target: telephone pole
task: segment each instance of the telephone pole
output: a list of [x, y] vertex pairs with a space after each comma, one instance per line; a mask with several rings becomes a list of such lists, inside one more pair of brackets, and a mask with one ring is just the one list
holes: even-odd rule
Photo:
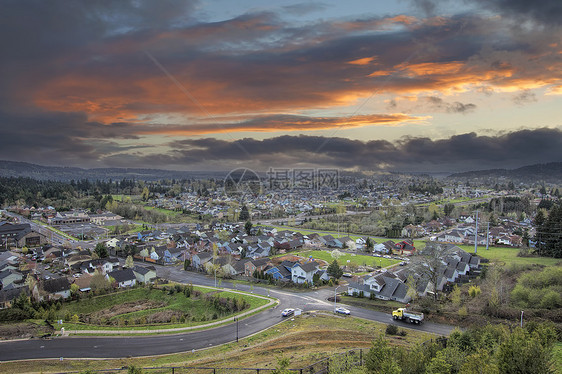
[[475, 229], [475, 249], [474, 253], [477, 254], [477, 250], [478, 232], [478, 210], [476, 210], [476, 214]]

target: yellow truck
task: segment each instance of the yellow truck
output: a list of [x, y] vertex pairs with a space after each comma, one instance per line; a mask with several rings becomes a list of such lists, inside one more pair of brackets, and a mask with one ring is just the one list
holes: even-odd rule
[[399, 308], [391, 313], [394, 320], [404, 320], [410, 323], [421, 324], [423, 321], [424, 317], [423, 313], [418, 313], [409, 311], [405, 308]]

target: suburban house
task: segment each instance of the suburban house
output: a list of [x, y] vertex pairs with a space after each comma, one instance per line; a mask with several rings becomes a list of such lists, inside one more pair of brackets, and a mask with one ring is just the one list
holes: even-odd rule
[[394, 245], [393, 252], [397, 254], [409, 256], [414, 254], [415, 250], [415, 247], [411, 244], [413, 243], [404, 240]]
[[205, 264], [206, 263], [212, 259], [212, 253], [208, 252], [202, 252], [200, 253], [195, 254], [192, 256], [191, 263], [192, 267], [196, 268], [197, 269], [203, 269]]
[[59, 278], [47, 279], [39, 281], [32, 291], [33, 297], [38, 301], [42, 301], [46, 299], [58, 299], [62, 298], [64, 299], [70, 297], [70, 283], [66, 277], [61, 277]]
[[20, 286], [23, 281], [23, 275], [18, 271], [9, 268], [0, 272], [0, 285], [2, 289], [3, 289], [11, 285], [18, 286]]
[[291, 278], [292, 282], [298, 284], [302, 284], [306, 282], [312, 284], [314, 275], [318, 269], [319, 264], [314, 261], [308, 262], [304, 264], [296, 263], [291, 269]]
[[371, 297], [387, 300], [400, 301], [398, 302], [407, 303], [412, 299], [407, 294], [408, 288], [403, 281], [398, 278], [390, 276], [390, 273], [386, 273], [373, 276], [369, 275], [357, 282], [349, 282], [347, 291], [348, 295], [357, 295], [362, 293], [364, 297], [372, 298]]
[[136, 278], [135, 274], [132, 269], [124, 269], [120, 270], [116, 270], [107, 274], [108, 279], [110, 277], [114, 279], [116, 283], [119, 288], [132, 287], [136, 284]]
[[144, 266], [135, 265], [132, 269], [138, 283], [149, 283], [153, 282], [156, 278], [156, 271], [154, 267], [152, 266], [142, 267]]
[[254, 271], [258, 271], [259, 272], [264, 271], [267, 266], [271, 264], [271, 260], [268, 258], [261, 258], [253, 260], [252, 260], [245, 263], [245, 269], [244, 274], [249, 277], [253, 277]]
[[26, 295], [29, 295], [29, 289], [27, 285], [22, 287], [4, 289], [0, 290], [0, 309], [12, 307], [11, 306], [14, 300], [21, 296], [19, 295], [23, 293]]

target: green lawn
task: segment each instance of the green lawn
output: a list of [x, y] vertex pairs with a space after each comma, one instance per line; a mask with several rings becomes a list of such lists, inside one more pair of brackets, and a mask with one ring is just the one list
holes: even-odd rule
[[[342, 266], [346, 265], [349, 259], [350, 263], [359, 266], [379, 266], [386, 267], [400, 262], [399, 260], [382, 258], [383, 257], [376, 257], [358, 254], [351, 254], [342, 252], [342, 256], [338, 258], [338, 263]], [[331, 263], [334, 259], [331, 255], [331, 251], [315, 250], [307, 250], [305, 251], [291, 252], [291, 254], [307, 258], [311, 256], [315, 259], [320, 259]]]
[[169, 215], [173, 217], [176, 217], [182, 214], [182, 212], [163, 208], [153, 207], [149, 206], [145, 206], [144, 209], [148, 210], [152, 210]]
[[[176, 312], [187, 317], [185, 322], [176, 321], [151, 325], [147, 328], [169, 328], [194, 326], [207, 323], [216, 319], [220, 320], [235, 314], [229, 313], [221, 313], [202, 299], [202, 295], [216, 291], [215, 289], [200, 287], [193, 287], [194, 291], [202, 292], [200, 297], [186, 297], [182, 292], [172, 294], [160, 289], [137, 288], [121, 292], [89, 298], [84, 298], [78, 301], [63, 304], [61, 309], [58, 313], [60, 318], [70, 315], [87, 315], [99, 320], [101, 318], [109, 324], [101, 323], [82, 324], [65, 323], [65, 327], [70, 330], [122, 329], [126, 323], [128, 329], [147, 329], [146, 323], [141, 326], [135, 324], [143, 318], [147, 320], [160, 313]], [[218, 295], [223, 298], [244, 299], [249, 305], [243, 312], [266, 305], [268, 300], [245, 294], [240, 294], [221, 290]], [[153, 303], [150, 307], [140, 310], [135, 310], [131, 308], [126, 308], [118, 313], [114, 310], [125, 304], [131, 305], [146, 303]]]
[[[488, 259], [492, 262], [495, 262], [506, 265], [513, 264], [523, 265], [530, 264], [536, 264], [549, 266], [550, 265], [555, 265], [562, 262], [561, 259], [546, 257], [518, 257], [519, 249], [517, 248], [491, 247], [487, 250], [484, 245], [477, 248], [477, 254], [482, 257]], [[470, 253], [474, 253], [474, 246], [466, 245], [460, 245], [459, 247]]]

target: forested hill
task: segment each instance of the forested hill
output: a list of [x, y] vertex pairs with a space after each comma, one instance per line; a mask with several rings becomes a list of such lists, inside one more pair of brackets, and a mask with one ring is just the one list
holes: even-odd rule
[[85, 179], [92, 180], [115, 180], [130, 179], [151, 181], [165, 179], [183, 179], [224, 178], [226, 172], [184, 171], [179, 171], [152, 169], [130, 168], [103, 168], [87, 169], [72, 167], [60, 167], [44, 166], [23, 162], [19, 162], [0, 160], [0, 176], [5, 177], [27, 177], [39, 180], [55, 180], [60, 181], [81, 180]]
[[536, 182], [557, 183], [562, 182], [562, 162], [553, 162], [551, 163], [531, 165], [515, 169], [492, 169], [466, 172], [453, 174], [447, 177], [449, 179], [470, 180], [481, 179], [479, 180], [507, 179], [519, 182], [528, 183]]

